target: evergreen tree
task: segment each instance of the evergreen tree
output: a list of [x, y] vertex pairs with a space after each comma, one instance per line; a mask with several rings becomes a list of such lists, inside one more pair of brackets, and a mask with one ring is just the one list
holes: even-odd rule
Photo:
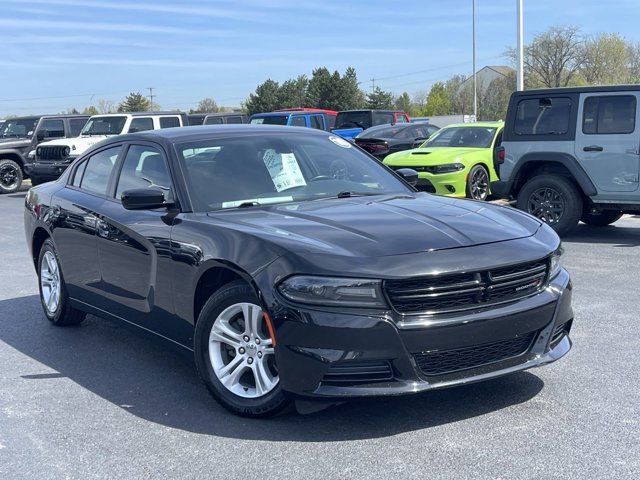
[[123, 102], [119, 105], [118, 110], [120, 112], [134, 112], [149, 111], [151, 107], [150, 101], [139, 92], [132, 92], [125, 98]]

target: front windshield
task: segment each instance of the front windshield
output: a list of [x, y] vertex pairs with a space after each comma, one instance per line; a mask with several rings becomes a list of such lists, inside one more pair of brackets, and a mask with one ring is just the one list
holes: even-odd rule
[[406, 194], [412, 190], [381, 165], [340, 137], [292, 134], [288, 135], [280, 133], [276, 135], [250, 135], [228, 138], [214, 138], [202, 141], [177, 145], [177, 150], [186, 167], [191, 196], [197, 210], [204, 211], [276, 203], [306, 201], [330, 197], [399, 193]]
[[462, 127], [452, 127], [444, 128], [435, 133], [428, 141], [423, 144], [421, 148], [434, 147], [459, 147], [486, 148], [490, 147], [497, 128], [490, 127], [470, 126], [464, 126]]
[[35, 129], [38, 119], [39, 118], [16, 118], [14, 119], [7, 119], [0, 129], [0, 138], [10, 138], [31, 137]]
[[81, 132], [81, 135], [117, 135], [121, 133], [127, 118], [126, 116], [106, 116], [104, 117], [91, 117], [87, 122]]
[[345, 128], [361, 128], [364, 130], [371, 127], [371, 111], [354, 111], [350, 112], [339, 112], [336, 119], [336, 128], [340, 129]]
[[288, 116], [284, 115], [280, 115], [276, 116], [272, 116], [256, 117], [251, 118], [250, 123], [253, 124], [277, 125], [287, 125]]

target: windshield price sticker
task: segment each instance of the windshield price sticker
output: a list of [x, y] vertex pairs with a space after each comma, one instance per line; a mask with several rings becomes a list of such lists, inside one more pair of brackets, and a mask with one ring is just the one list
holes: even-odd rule
[[278, 192], [295, 187], [307, 185], [298, 163], [293, 153], [276, 153], [274, 149], [269, 149], [264, 152], [263, 159], [264, 163], [267, 168], [275, 187]]

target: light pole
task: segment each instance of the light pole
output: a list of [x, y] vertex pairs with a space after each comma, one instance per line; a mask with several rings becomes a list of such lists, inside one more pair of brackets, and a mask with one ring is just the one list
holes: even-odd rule
[[517, 4], [517, 90], [520, 91], [524, 90], [524, 80], [523, 39], [523, 0], [516, 0]]
[[475, 0], [472, 0], [472, 53], [473, 61], [472, 59], [473, 67], [472, 65], [473, 73], [473, 110], [474, 116], [477, 120], [477, 90], [476, 67], [476, 51], [475, 28]]

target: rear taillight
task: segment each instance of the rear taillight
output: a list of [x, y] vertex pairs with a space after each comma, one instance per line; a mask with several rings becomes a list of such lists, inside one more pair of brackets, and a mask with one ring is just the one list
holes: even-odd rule
[[503, 149], [498, 152], [498, 158], [502, 161], [506, 160], [505, 159], [505, 150]]

